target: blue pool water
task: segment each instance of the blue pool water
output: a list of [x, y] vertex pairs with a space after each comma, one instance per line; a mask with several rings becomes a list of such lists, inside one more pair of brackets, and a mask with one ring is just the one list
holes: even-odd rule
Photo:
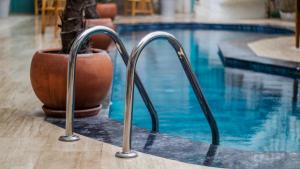
[[[256, 33], [221, 31], [199, 30], [170, 30], [169, 32], [176, 36], [183, 45], [198, 79], [209, 104], [216, 118], [220, 132], [221, 145], [245, 150], [260, 151], [279, 151], [298, 152], [300, 149], [300, 116], [299, 101], [293, 98], [297, 97], [296, 91], [293, 87], [296, 81], [292, 79], [278, 76], [235, 69], [227, 68], [224, 67], [217, 53], [218, 49], [217, 44], [223, 41], [244, 38], [251, 36], [262, 36], [262, 34]], [[188, 81], [183, 71], [174, 51], [166, 41], [160, 40], [152, 43], [144, 51], [138, 63], [137, 70], [158, 112], [160, 127], [160, 132], [168, 134], [182, 137], [196, 141], [202, 141], [210, 143], [211, 138], [210, 129]], [[121, 59], [118, 55], [114, 60], [115, 68], [115, 75], [113, 81], [112, 103], [110, 111], [110, 118], [123, 122], [125, 86], [125, 67]], [[136, 89], [135, 95], [133, 113], [134, 125], [144, 128], [151, 129], [151, 120], [148, 112], [139, 94]], [[127, 49], [130, 50], [136, 45], [141, 38], [149, 32], [133, 32], [121, 34], [122, 39], [125, 43]]]

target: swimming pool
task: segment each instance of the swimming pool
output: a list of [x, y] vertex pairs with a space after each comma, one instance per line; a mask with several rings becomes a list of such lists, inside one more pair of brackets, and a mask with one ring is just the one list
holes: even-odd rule
[[[279, 151], [298, 152], [300, 149], [300, 112], [294, 86], [298, 83], [294, 79], [242, 70], [227, 68], [224, 67], [218, 55], [218, 44], [223, 41], [245, 38], [249, 36], [275, 36], [258, 33], [232, 31], [212, 30], [193, 30], [180, 29], [176, 30], [164, 30], [176, 36], [183, 45], [188, 55], [194, 71], [195, 72], [209, 104], [216, 118], [220, 132], [221, 145], [245, 150], [262, 151]], [[190, 85], [184, 73], [173, 49], [164, 41], [156, 41], [146, 48], [142, 55], [137, 66], [137, 71], [141, 78], [151, 98], [158, 113], [160, 126], [160, 132], [168, 134], [182, 137], [196, 141], [202, 141], [210, 143], [210, 129], [203, 114]], [[125, 67], [120, 57], [115, 57], [114, 62], [115, 70], [112, 93], [112, 104], [110, 110], [110, 118], [120, 121], [123, 121], [125, 86]], [[140, 127], [149, 129], [151, 126], [151, 120], [148, 112], [138, 92], [135, 92], [134, 106], [133, 111], [133, 124]], [[129, 32], [121, 33], [121, 37], [127, 49], [132, 49], [144, 35], [151, 31], [140, 31], [138, 32]]]

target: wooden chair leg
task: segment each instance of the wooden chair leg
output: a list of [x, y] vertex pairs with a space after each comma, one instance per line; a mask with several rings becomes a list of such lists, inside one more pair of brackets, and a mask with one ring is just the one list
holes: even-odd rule
[[145, 1], [146, 0], [141, 0], [140, 3], [139, 9], [142, 14], [145, 14], [147, 9], [147, 5]]
[[131, 15], [134, 16], [136, 15], [136, 9], [137, 5], [136, 2], [132, 2], [131, 9]]
[[153, 4], [151, 0], [149, 3], [150, 15], [153, 15], [154, 13]]
[[46, 25], [46, 15], [45, 17], [46, 13], [46, 0], [42, 0], [42, 8], [41, 23], [41, 31], [43, 35], [45, 33]]
[[34, 10], [35, 16], [37, 16], [39, 11], [37, 10], [39, 9], [38, 6], [38, 0], [34, 0]]
[[54, 24], [55, 28], [54, 29], [54, 36], [57, 37], [57, 35], [59, 28], [58, 26], [59, 22], [58, 24], [59, 18], [59, 11], [57, 8], [55, 11], [55, 19]]
[[147, 0], [147, 2], [145, 2], [145, 7], [144, 11], [146, 11], [143, 13], [147, 14], [150, 14], [151, 13], [150, 8], [150, 4]]
[[127, 10], [128, 7], [128, 3], [127, 0], [125, 0], [124, 3], [124, 15], [126, 16], [128, 12], [128, 8]]
[[296, 48], [299, 48], [300, 46], [300, 0], [297, 0], [296, 11]]

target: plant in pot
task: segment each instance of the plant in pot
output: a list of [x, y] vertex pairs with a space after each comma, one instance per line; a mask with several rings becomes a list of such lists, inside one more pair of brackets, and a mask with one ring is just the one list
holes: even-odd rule
[[279, 18], [280, 16], [278, 8], [278, 0], [267, 0], [266, 4], [265, 2], [266, 10], [266, 11], [268, 18]]
[[117, 14], [117, 6], [114, 0], [98, 0], [97, 9], [98, 12], [101, 18], [112, 18], [110, 19], [114, 20]]
[[[77, 36], [85, 30], [85, 23], [84, 16], [89, 18], [93, 17], [97, 17], [97, 14], [93, 0], [67, 0], [65, 8], [61, 18], [62, 25], [61, 26], [61, 33], [62, 49], [49, 49], [37, 51], [34, 55], [32, 60], [30, 74], [31, 82], [34, 92], [43, 104], [43, 109], [47, 116], [58, 117], [65, 117], [66, 93], [67, 77], [68, 55], [72, 45]], [[111, 59], [105, 51], [98, 49], [94, 49], [90, 47], [89, 42], [86, 42], [81, 48], [78, 55], [76, 64], [75, 95], [75, 117], [85, 117], [98, 114], [101, 107], [101, 102], [106, 96], [111, 84], [113, 71]]]
[[281, 0], [280, 3], [280, 15], [281, 19], [285, 20], [289, 20], [291, 21], [295, 19], [296, 0]]

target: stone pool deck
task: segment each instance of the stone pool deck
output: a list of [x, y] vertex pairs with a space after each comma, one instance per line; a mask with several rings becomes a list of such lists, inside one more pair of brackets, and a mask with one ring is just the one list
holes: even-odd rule
[[178, 14], [173, 17], [163, 17], [159, 15], [147, 16], [140, 16], [132, 17], [118, 16], [115, 21], [115, 23], [133, 23], [131, 24], [138, 23], [158, 23], [156, 22], [171, 23], [181, 22], [189, 23], [193, 22], [200, 23], [210, 23], [229, 24], [246, 24], [265, 25], [269, 25], [286, 28], [291, 29], [295, 29], [295, 25], [294, 22], [287, 21], [283, 21], [278, 19], [243, 19], [239, 20], [239, 19], [234, 20], [226, 19], [214, 19], [203, 17], [195, 17], [191, 15], [179, 14]]
[[23, 169], [76, 169], [142, 169], [167, 169], [171, 168], [186, 169], [207, 169], [210, 167], [189, 164], [145, 154], [140, 152], [138, 158], [130, 159], [120, 159], [115, 157], [115, 152], [120, 151], [120, 147], [118, 147], [99, 141], [82, 136], [80, 141], [71, 143], [62, 142], [58, 141], [58, 137], [64, 134], [64, 130], [44, 121], [44, 117], [39, 114], [36, 114], [16, 109], [2, 108], [0, 110], [0, 145], [1, 151], [0, 155], [1, 169], [14, 169], [18, 168]]
[[[124, 160], [115, 158], [113, 154], [121, 148], [109, 144], [82, 136], [80, 142], [68, 144], [57, 141], [58, 136], [62, 135], [64, 130], [45, 121], [41, 108], [41, 103], [38, 101], [31, 88], [29, 76], [29, 71], [31, 59], [36, 50], [46, 48], [58, 48], [60, 43], [59, 37], [53, 36], [53, 28], [48, 28], [45, 35], [40, 35], [40, 22], [32, 16], [12, 16], [5, 19], [0, 19], [0, 39], [1, 43], [0, 48], [1, 81], [0, 90], [0, 145], [2, 152], [0, 155], [1, 168], [9, 169], [12, 168], [34, 168], [38, 169], [57, 168], [86, 168], [90, 169], [95, 168], [112, 169], [116, 168], [121, 169], [148, 169], [169, 169], [178, 168], [187, 169], [210, 168], [198, 165], [194, 165], [140, 153], [138, 158], [130, 160]], [[289, 22], [284, 22], [277, 20], [247, 20], [233, 21], [209, 20], [202, 18], [194, 18], [191, 16], [179, 15], [174, 18], [162, 18], [158, 16], [140, 17], [118, 17], [115, 23], [164, 22], [195, 22], [218, 23], [235, 23], [267, 25], [273, 25], [293, 29], [293, 24]], [[274, 157], [275, 165], [284, 164], [281, 162], [290, 156], [281, 158]], [[252, 159], [265, 160], [254, 155]], [[291, 161], [296, 157], [292, 155]], [[236, 163], [240, 163], [237, 157]]]
[[[278, 35], [265, 35], [267, 36], [252, 37], [248, 37], [244, 39], [225, 41], [219, 44], [219, 55], [223, 62], [224, 66], [230, 67], [249, 70], [253, 71], [285, 76], [293, 78], [300, 78], [300, 62], [298, 62], [300, 55], [299, 50], [289, 45], [290, 43], [285, 40], [291, 39], [288, 37], [278, 37]], [[278, 43], [284, 43], [282, 41], [286, 41], [284, 45], [280, 48]], [[265, 43], [271, 41], [273, 43]]]
[[1, 150], [0, 157], [1, 169], [14, 169], [18, 168], [23, 169], [85, 169], [168, 169], [176, 168], [181, 169], [207, 169], [210, 167], [189, 164], [145, 154], [143, 153], [138, 153], [138, 158], [130, 159], [120, 159], [115, 157], [115, 152], [120, 151], [120, 147], [118, 147], [99, 141], [82, 136], [80, 141], [71, 143], [62, 142], [58, 141], [58, 137], [64, 134], [64, 130], [44, 121], [43, 115], [28, 112], [16, 109], [4, 108], [0, 108], [0, 146]]
[[280, 37], [263, 39], [249, 43], [248, 45], [257, 56], [263, 57], [271, 59], [274, 59], [293, 62], [300, 63], [300, 48], [296, 48], [295, 45], [295, 37], [293, 36], [290, 36], [286, 37]]

